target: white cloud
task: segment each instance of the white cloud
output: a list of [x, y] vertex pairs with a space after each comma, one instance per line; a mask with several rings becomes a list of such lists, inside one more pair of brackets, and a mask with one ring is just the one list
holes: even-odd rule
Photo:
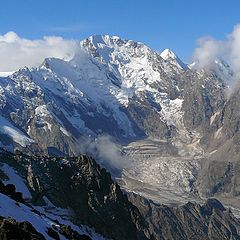
[[206, 37], [198, 39], [198, 43], [199, 47], [195, 49], [193, 56], [194, 61], [197, 61], [200, 68], [204, 68], [207, 67], [213, 63], [216, 58], [220, 57], [223, 53], [222, 51], [223, 51], [222, 47], [224, 43], [221, 41], [219, 41], [211, 37]]
[[43, 60], [48, 57], [54, 57], [64, 59], [73, 56], [77, 48], [77, 41], [64, 39], [62, 37], [50, 36], [46, 36], [41, 39], [31, 40], [19, 37], [15, 32], [9, 32], [3, 35], [0, 35], [0, 72], [4, 72], [15, 71], [24, 66], [31, 67], [40, 65]]
[[86, 154], [86, 155], [94, 157], [98, 162], [98, 163], [106, 168], [111, 171], [112, 170], [123, 170], [121, 169], [130, 167], [131, 163], [131, 159], [121, 153], [121, 146], [115, 142], [113, 138], [108, 135], [101, 135], [94, 139], [84, 137], [80, 139], [79, 140], [80, 144], [79, 145], [79, 149], [82, 154]]
[[235, 26], [233, 31], [229, 36], [229, 40], [230, 44], [229, 49], [230, 50], [229, 53], [230, 63], [232, 66], [235, 72], [238, 74], [240, 73], [240, 25], [236, 25], [238, 26]]
[[198, 41], [198, 45], [199, 45], [195, 50], [193, 56], [193, 60], [198, 62], [198, 66], [202, 68], [211, 67], [211, 65], [215, 59], [220, 58], [226, 61], [232, 68], [235, 74], [235, 78], [239, 78], [240, 74], [240, 25], [236, 25], [231, 33], [226, 36], [225, 40], [217, 40], [211, 37], [207, 37], [199, 39]]

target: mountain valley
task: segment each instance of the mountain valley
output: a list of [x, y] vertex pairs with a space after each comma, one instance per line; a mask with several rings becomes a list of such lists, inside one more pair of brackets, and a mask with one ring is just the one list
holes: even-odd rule
[[[46, 58], [38, 68], [23, 68], [7, 76], [0, 77], [0, 114], [1, 180], [10, 179], [11, 172], [23, 180], [10, 183], [16, 185], [17, 191], [28, 194], [24, 198], [30, 206], [20, 206], [28, 212], [33, 208], [43, 213], [40, 218], [58, 219], [51, 231], [55, 231], [61, 239], [65, 239], [61, 229], [70, 224], [72, 229], [93, 239], [183, 239], [239, 239], [240, 235], [240, 152], [239, 141], [240, 107], [238, 103], [240, 98], [240, 89], [237, 85], [233, 90], [229, 84], [235, 77], [231, 67], [223, 61], [216, 59], [209, 68], [202, 68], [196, 63], [187, 65], [168, 48], [160, 54], [142, 43], [107, 35], [95, 35], [81, 41], [74, 56], [70, 59]], [[45, 208], [62, 211], [68, 209], [73, 210], [74, 220], [67, 220], [53, 212], [47, 214]], [[28, 221], [23, 218], [17, 219], [14, 213], [11, 217], [19, 221]], [[49, 237], [44, 229], [41, 233], [45, 238]], [[22, 188], [18, 190], [19, 182], [23, 183]], [[13, 199], [7, 200], [14, 206]], [[199, 232], [194, 238], [194, 231]]]

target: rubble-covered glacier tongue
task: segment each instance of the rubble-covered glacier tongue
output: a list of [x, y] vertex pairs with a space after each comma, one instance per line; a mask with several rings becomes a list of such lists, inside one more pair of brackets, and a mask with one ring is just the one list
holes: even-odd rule
[[206, 160], [207, 157], [201, 154], [202, 149], [198, 145], [196, 140], [195, 144], [189, 144], [188, 149], [179, 144], [175, 145], [167, 141], [161, 141], [152, 139], [148, 139], [130, 143], [128, 146], [124, 147], [124, 152], [132, 161], [130, 167], [123, 170], [122, 176], [119, 180], [120, 185], [126, 190], [140, 194], [140, 195], [159, 203], [169, 204], [170, 205], [175, 204], [179, 205], [191, 201], [203, 202], [198, 194], [196, 183], [198, 175], [202, 162]]

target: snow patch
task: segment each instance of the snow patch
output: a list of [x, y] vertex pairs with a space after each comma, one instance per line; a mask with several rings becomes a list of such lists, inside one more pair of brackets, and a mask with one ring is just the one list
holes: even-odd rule
[[12, 125], [7, 119], [1, 116], [0, 117], [0, 132], [7, 135], [12, 138], [13, 141], [17, 143], [23, 147], [27, 147], [25, 146], [29, 145], [35, 141], [33, 140], [28, 137], [22, 132], [17, 128]]
[[45, 206], [40, 207], [35, 207], [38, 211], [47, 217], [47, 218], [52, 219], [58, 220], [58, 222], [67, 226], [71, 226], [71, 228], [81, 234], [85, 234], [90, 236], [93, 240], [104, 240], [105, 238], [101, 236], [102, 235], [96, 233], [94, 229], [87, 226], [83, 225], [80, 227], [72, 223], [71, 220], [74, 214], [70, 209], [65, 209], [54, 206], [54, 205], [45, 195], [43, 198], [46, 204]]
[[15, 72], [0, 72], [0, 77], [6, 77], [11, 75]]
[[16, 191], [21, 192], [22, 192], [23, 196], [23, 198], [27, 199], [31, 199], [32, 197], [32, 196], [25, 182], [22, 177], [21, 177], [16, 173], [14, 169], [7, 164], [6, 163], [2, 163], [0, 166], [0, 169], [7, 175], [9, 179], [2, 181], [6, 184], [14, 184], [16, 188]]
[[217, 139], [219, 138], [223, 127], [220, 127], [214, 134], [214, 138], [218, 138]]
[[217, 116], [221, 113], [219, 112], [217, 112], [213, 114], [210, 119], [210, 124], [211, 126]]
[[70, 135], [66, 129], [62, 127], [60, 127], [61, 132], [65, 135], [69, 137]]
[[52, 117], [49, 111], [48, 110], [46, 105], [40, 105], [42, 106], [38, 106], [35, 110], [35, 115], [37, 118], [38, 123], [40, 123], [44, 125], [45, 132], [48, 128], [49, 131], [51, 131], [52, 125], [53, 124], [51, 124], [47, 121], [48, 117], [50, 119], [52, 119]]
[[[21, 203], [16, 204], [16, 202], [5, 195], [4, 195], [0, 193], [0, 215], [4, 217], [9, 217], [14, 219], [20, 222], [25, 221], [26, 221], [30, 222], [33, 226], [39, 233], [43, 234], [46, 239], [51, 239], [47, 233], [46, 232], [48, 227], [52, 227], [50, 226], [56, 224], [49, 219], [47, 219], [43, 218], [43, 217], [36, 214], [31, 211], [32, 209]], [[61, 238], [64, 239], [66, 238]]]

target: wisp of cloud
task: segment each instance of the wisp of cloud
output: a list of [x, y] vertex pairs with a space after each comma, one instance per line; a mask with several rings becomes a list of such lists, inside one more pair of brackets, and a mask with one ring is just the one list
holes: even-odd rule
[[16, 71], [20, 68], [25, 66], [30, 67], [34, 67], [38, 66], [42, 63], [45, 58], [50, 57], [54, 57], [64, 59], [68, 59], [72, 57], [76, 51], [78, 47], [78, 42], [74, 40], [68, 40], [61, 37], [51, 36], [46, 36], [41, 39], [31, 40], [19, 37], [15, 32], [9, 32], [3, 35], [0, 35], [0, 61], [1, 63], [0, 68], [0, 72], [7, 72]]
[[217, 40], [211, 37], [205, 37], [198, 40], [198, 46], [195, 50], [193, 54], [193, 61], [197, 62], [197, 66], [201, 68], [211, 68], [214, 63], [215, 59], [221, 59], [230, 65], [233, 71], [234, 75], [234, 79], [235, 81], [240, 79], [240, 25], [236, 25], [231, 33], [227, 35], [226, 40]]
[[80, 144], [80, 151], [82, 154], [86, 154], [91, 156], [95, 158], [98, 162], [109, 170], [123, 170], [121, 169], [130, 167], [131, 161], [130, 159], [121, 152], [121, 146], [115, 142], [111, 136], [105, 134], [97, 137], [96, 139], [86, 138], [86, 137], [79, 140]]

